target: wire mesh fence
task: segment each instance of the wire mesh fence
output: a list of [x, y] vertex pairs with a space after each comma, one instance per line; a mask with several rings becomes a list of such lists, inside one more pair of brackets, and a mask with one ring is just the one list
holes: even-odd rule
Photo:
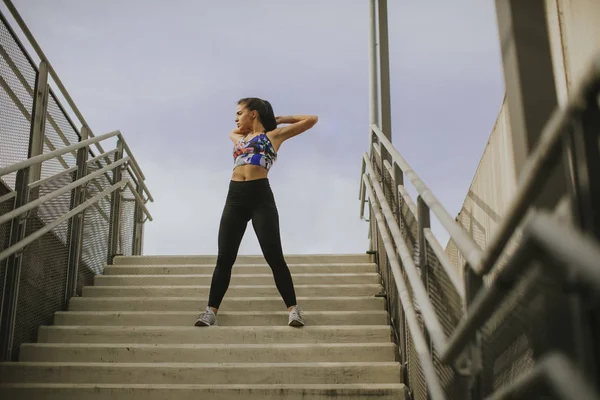
[[[590, 324], [590, 308], [584, 299], [591, 293], [589, 288], [581, 289], [582, 282], [575, 283], [572, 267], [556, 266], [567, 262], [549, 258], [546, 250], [525, 239], [529, 218], [523, 218], [507, 240], [492, 268], [479, 278], [451, 270], [452, 266], [470, 268], [456, 252], [444, 251], [428, 230], [427, 203], [420, 198], [416, 206], [398, 178], [397, 166], [381, 159], [384, 151], [376, 141], [371, 148], [367, 178], [375, 190], [368, 197], [371, 242], [387, 299], [388, 309], [401, 354], [399, 358], [403, 364], [403, 377], [413, 400], [428, 400], [432, 395], [433, 375], [425, 375], [430, 367], [419, 357], [413, 335], [403, 317], [402, 305], [390, 266], [390, 258], [398, 257], [402, 278], [407, 284], [408, 298], [416, 314], [416, 324], [427, 343], [429, 332], [424, 317], [438, 320], [444, 336], [436, 336], [441, 344], [439, 349], [428, 343], [428, 348], [437, 381], [443, 390], [445, 399], [481, 399], [515, 386], [531, 373], [546, 357], [558, 354], [583, 366], [594, 365], [594, 355], [584, 353], [592, 347], [593, 328]], [[407, 270], [416, 267], [434, 314], [425, 316], [425, 300], [415, 297], [415, 286], [421, 283], [409, 280]], [[538, 398], [558, 399], [551, 382], [538, 381], [531, 391]], [[477, 234], [477, 225], [468, 214], [463, 214], [458, 224], [470, 223], [474, 249], [488, 246]], [[550, 214], [557, 225], [569, 223], [569, 208], [559, 205]], [[394, 237], [395, 249], [385, 248], [381, 231]], [[516, 264], [512, 257], [527, 251], [527, 260]], [[462, 325], [469, 317], [476, 319], [472, 330]], [[591, 372], [583, 368], [572, 373], [591, 378]], [[457, 344], [458, 350], [449, 357], [447, 349]], [[384, 216], [383, 222], [372, 217], [376, 213]], [[464, 329], [468, 332], [464, 337], [456, 334]], [[387, 203], [393, 214], [393, 219], [383, 203]], [[473, 280], [468, 285], [458, 278]], [[491, 303], [494, 296], [500, 296], [501, 300]], [[473, 318], [473, 309], [479, 315]]]
[[[26, 159], [28, 154], [31, 124], [31, 117], [33, 105], [33, 90], [37, 75], [37, 69], [19, 43], [6, 20], [0, 13], [0, 144], [0, 168], [7, 166]], [[0, 178], [10, 188], [15, 190], [16, 172]]]
[[[129, 188], [117, 190], [115, 196], [105, 195], [97, 200], [98, 195], [115, 184], [114, 165], [115, 151], [110, 152], [110, 157], [97, 158], [88, 145], [80, 155], [88, 154], [88, 161], [86, 165], [76, 149], [25, 168], [0, 176], [0, 199], [13, 191], [18, 194], [0, 201], [0, 218], [20, 206], [26, 206], [30, 209], [0, 224], [0, 252], [4, 252], [0, 260], [0, 298], [3, 316], [8, 312], [15, 314], [14, 324], [11, 318], [3, 318], [0, 327], [0, 352], [5, 360], [17, 360], [21, 343], [37, 341], [38, 326], [51, 324], [55, 312], [65, 309], [71, 296], [81, 294], [82, 287], [93, 283], [94, 276], [103, 273], [104, 266], [112, 261], [109, 237], [112, 228], [117, 229], [118, 243], [117, 254], [132, 255], [137, 252], [134, 243], [134, 230], [142, 228], [135, 223], [135, 216], [140, 214], [140, 207], [136, 198]], [[29, 158], [34, 151], [32, 143], [40, 140], [40, 150], [43, 155], [82, 141], [79, 130], [50, 86], [41, 86], [46, 68], [37, 68], [2, 13], [0, 13], [0, 168], [5, 168]], [[105, 172], [84, 183], [74, 183], [103, 168], [107, 168]], [[5, 278], [9, 263], [18, 273], [10, 283]], [[25, 226], [23, 234], [10, 237], [14, 226]], [[123, 179], [133, 180], [125, 164], [117, 167], [123, 170]], [[44, 120], [41, 125], [35, 115], [38, 108], [42, 109]], [[116, 216], [114, 206], [121, 197], [121, 207]], [[76, 212], [75, 208], [86, 202], [85, 211]], [[10, 311], [6, 308], [8, 303], [13, 304]], [[31, 201], [37, 201], [35, 208]]]

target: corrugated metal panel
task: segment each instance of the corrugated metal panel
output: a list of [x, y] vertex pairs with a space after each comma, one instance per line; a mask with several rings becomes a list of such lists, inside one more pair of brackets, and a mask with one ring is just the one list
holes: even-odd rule
[[558, 0], [558, 10], [560, 18], [560, 23], [562, 35], [562, 40], [568, 86], [571, 90], [579, 81], [592, 60], [593, 56], [600, 53], [600, 1], [596, 0]]
[[[485, 247], [496, 229], [516, 191], [516, 180], [514, 166], [512, 145], [507, 106], [505, 100], [489, 140], [462, 208], [458, 215], [457, 220], [471, 235], [481, 248]], [[450, 240], [445, 251], [458, 266], [463, 266], [465, 261], [457, 250], [454, 242]]]
[[[499, 221], [504, 215], [517, 189], [510, 129], [506, 102], [503, 102], [500, 112], [462, 208], [457, 217], [457, 221], [468, 231], [480, 247], [485, 247], [494, 233]], [[547, 0], [548, 25], [559, 103], [566, 101], [568, 91], [578, 82], [594, 56], [600, 53], [600, 0]], [[462, 273], [465, 261], [451, 238], [445, 251]]]

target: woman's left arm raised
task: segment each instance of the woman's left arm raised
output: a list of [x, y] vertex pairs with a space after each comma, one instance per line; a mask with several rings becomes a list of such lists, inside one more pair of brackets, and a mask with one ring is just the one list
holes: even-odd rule
[[294, 115], [292, 116], [282, 116], [276, 117], [277, 124], [291, 124], [286, 126], [277, 128], [269, 133], [272, 138], [278, 142], [281, 143], [286, 140], [298, 135], [312, 128], [318, 121], [318, 117], [314, 115]]

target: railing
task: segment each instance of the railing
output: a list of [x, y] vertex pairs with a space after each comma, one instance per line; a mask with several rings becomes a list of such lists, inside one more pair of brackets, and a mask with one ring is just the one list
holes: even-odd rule
[[[11, 2], [4, 0], [6, 5], [40, 60], [37, 66], [4, 15], [0, 13], [0, 297], [0, 360], [17, 360], [20, 343], [36, 341], [38, 326], [52, 323], [54, 312], [65, 309], [70, 298], [81, 294], [82, 287], [93, 283], [93, 276], [102, 273], [106, 264], [110, 264], [116, 255], [142, 255], [144, 223], [152, 218], [146, 206], [153, 199], [144, 181], [145, 177], [122, 134], [118, 131], [95, 137], [56, 73]], [[74, 122], [54, 91], [51, 79], [80, 125]], [[114, 147], [106, 152], [103, 147]]]
[[[482, 250], [446, 210], [376, 125], [371, 125], [370, 151], [363, 156], [360, 187], [361, 217], [368, 202], [371, 245], [382, 279], [403, 368], [403, 377], [414, 399], [530, 399], [549, 394], [562, 399], [599, 399], [596, 375], [600, 366], [597, 345], [597, 304], [600, 291], [600, 237], [597, 224], [600, 211], [598, 140], [600, 136], [600, 57], [565, 107], [557, 110], [548, 123], [525, 168], [518, 192], [490, 245]], [[545, 184], [551, 170], [576, 137], [591, 145], [586, 157], [571, 160], [572, 176], [585, 178], [586, 188], [559, 194], [562, 200], [554, 210], [537, 210], [530, 207], [534, 197]], [[434, 214], [447, 231], [466, 261], [463, 275], [452, 263], [430, 230], [430, 213]], [[418, 193], [416, 205], [403, 184], [407, 177]]]

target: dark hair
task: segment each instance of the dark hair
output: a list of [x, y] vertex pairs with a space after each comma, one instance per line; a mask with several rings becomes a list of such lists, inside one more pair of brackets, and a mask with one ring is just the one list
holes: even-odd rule
[[251, 97], [249, 98], [243, 98], [238, 101], [238, 105], [242, 105], [248, 109], [252, 111], [257, 111], [260, 121], [264, 127], [266, 132], [276, 129], [277, 125], [273, 109], [271, 105], [268, 101], [259, 98]]

